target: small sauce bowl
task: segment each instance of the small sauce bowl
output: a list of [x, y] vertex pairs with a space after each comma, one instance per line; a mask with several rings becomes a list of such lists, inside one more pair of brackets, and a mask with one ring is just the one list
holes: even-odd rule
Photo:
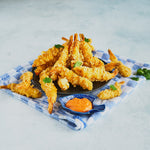
[[[93, 103], [95, 99], [96, 101], [97, 97], [93, 95], [83, 94], [72, 94], [74, 95], [64, 96], [66, 97], [61, 97], [57, 100], [61, 103], [63, 109], [64, 109], [69, 112], [73, 114], [82, 115], [86, 115], [91, 114], [95, 112], [100, 112], [105, 110], [105, 106], [104, 104], [100, 105], [96, 105]], [[74, 111], [67, 107], [66, 108], [66, 103], [70, 100], [74, 98], [80, 98], [78, 99], [86, 98], [91, 101], [92, 105], [92, 109], [86, 112], [80, 112]]]

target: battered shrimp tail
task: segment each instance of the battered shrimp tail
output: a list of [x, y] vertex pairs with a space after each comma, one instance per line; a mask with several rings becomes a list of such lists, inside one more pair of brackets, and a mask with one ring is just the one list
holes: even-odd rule
[[120, 85], [122, 85], [126, 82], [124, 81], [119, 82]]
[[111, 62], [105, 65], [105, 70], [108, 71], [112, 71], [112, 70], [120, 65], [120, 63], [116, 62]]
[[8, 85], [4, 85], [0, 86], [0, 89], [10, 89], [9, 84]]
[[66, 39], [68, 38], [62, 37], [62, 41], [63, 40], [67, 42], [70, 40]]
[[79, 33], [81, 34], [79, 34], [80, 40], [80, 41], [84, 41], [85, 39], [84, 34]]
[[123, 64], [121, 61], [118, 61], [117, 57], [114, 55], [110, 49], [108, 49], [108, 52], [110, 56], [110, 60], [115, 63], [120, 63], [119, 67], [118, 65], [117, 67], [121, 76], [125, 77], [129, 77], [132, 73], [131, 69]]
[[102, 79], [103, 77], [102, 81], [107, 81], [115, 77], [118, 73], [118, 69], [115, 69], [114, 72], [111, 73], [106, 71], [105, 72], [102, 76], [103, 76]]
[[53, 102], [52, 104], [50, 97], [48, 100], [49, 104], [48, 105], [48, 111], [51, 115], [53, 108]]
[[116, 56], [114, 55], [110, 49], [108, 49], [108, 52], [110, 56], [110, 60], [113, 62], [117, 62], [118, 60]]

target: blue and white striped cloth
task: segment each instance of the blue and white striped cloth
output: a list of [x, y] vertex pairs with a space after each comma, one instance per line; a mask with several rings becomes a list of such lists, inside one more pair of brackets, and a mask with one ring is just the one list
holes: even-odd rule
[[[114, 84], [117, 80], [118, 82], [122, 81], [125, 81], [125, 83], [122, 87], [122, 94], [118, 97], [114, 98], [110, 100], [101, 101], [101, 100], [97, 98], [95, 102], [97, 104], [105, 104], [106, 108], [105, 111], [101, 112], [95, 112], [94, 114], [81, 116], [75, 115], [63, 110], [59, 102], [56, 102], [54, 105], [53, 113], [49, 114], [47, 110], [48, 105], [47, 98], [44, 94], [41, 98], [36, 99], [28, 98], [24, 96], [20, 95], [9, 90], [3, 89], [0, 90], [6, 92], [12, 96], [19, 99], [20, 100], [28, 105], [41, 112], [48, 116], [53, 118], [61, 122], [67, 126], [75, 130], [80, 130], [85, 128], [96, 121], [99, 118], [103, 117], [106, 112], [108, 112], [119, 103], [123, 101], [125, 97], [127, 97], [139, 84], [145, 80], [145, 77], [141, 76], [139, 77], [139, 81], [135, 81], [130, 79], [131, 78], [124, 78], [119, 75], [118, 75], [110, 81], [107, 85], [100, 89], [90, 93], [96, 96], [100, 91], [106, 89], [107, 87], [108, 89], [110, 84]], [[30, 61], [26, 64], [21, 66], [21, 65], [11, 70], [7, 73], [1, 76], [0, 77], [0, 85], [6, 85], [10, 83], [15, 83], [19, 82], [19, 77], [20, 79], [21, 74], [27, 71], [31, 71], [33, 61]], [[139, 63], [133, 60], [129, 59], [127, 59], [117, 56], [120, 61], [121, 61], [132, 69], [132, 75], [136, 72], [138, 68], [146, 68], [150, 69], [150, 64], [143, 63]], [[95, 56], [105, 61], [106, 62], [110, 62], [108, 54], [100, 50], [98, 50], [94, 52]], [[134, 75], [133, 75], [131, 76], [136, 76]]]

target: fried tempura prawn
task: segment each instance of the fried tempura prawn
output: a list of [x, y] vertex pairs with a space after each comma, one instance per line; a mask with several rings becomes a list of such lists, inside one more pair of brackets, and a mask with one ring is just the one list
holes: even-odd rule
[[40, 98], [42, 94], [37, 88], [32, 88], [34, 87], [30, 86], [29, 87], [25, 89], [26, 88], [18, 88], [18, 84], [14, 83], [10, 83], [12, 84], [9, 84], [5, 86], [0, 86], [0, 89], [4, 89], [2, 88], [6, 89], [10, 89], [12, 91], [21, 95], [23, 95], [27, 97], [36, 98]]
[[45, 65], [41, 65], [37, 67], [34, 71], [37, 76], [50, 65], [46, 64], [43, 64]]
[[50, 76], [54, 82], [56, 79], [57, 81], [58, 73], [57, 72], [53, 72], [53, 74], [51, 74], [51, 77], [50, 75], [50, 70], [53, 69], [54, 71], [54, 68], [60, 65], [66, 65], [66, 61], [68, 57], [68, 46], [66, 45], [61, 53], [59, 58], [54, 65], [55, 66], [50, 66], [46, 68], [46, 69], [41, 72], [40, 76], [44, 75], [42, 74], [47, 74], [45, 75]]
[[68, 57], [68, 46], [66, 45], [61, 53], [59, 58], [54, 65], [54, 67], [61, 66], [62, 65], [66, 66], [66, 61]]
[[105, 70], [108, 71], [112, 71], [112, 70], [120, 65], [120, 63], [116, 62], [109, 62], [111, 63], [107, 63], [105, 66]]
[[[59, 66], [63, 66], [61, 65], [66, 66], [66, 62], [68, 58], [68, 46], [65, 46], [62, 52], [61, 53], [60, 57], [59, 58], [56, 62], [52, 68], [54, 71], [54, 67], [55, 68]], [[57, 80], [58, 76], [58, 73], [57, 72], [53, 72], [53, 74], [51, 74], [51, 77], [53, 81]]]
[[31, 82], [31, 81], [33, 78], [33, 73], [29, 71], [24, 73], [20, 76], [20, 78], [22, 82], [21, 81], [18, 85], [18, 88], [28, 88], [30, 86]]
[[45, 78], [49, 78], [50, 76], [50, 70], [53, 68], [50, 66], [48, 67], [40, 73], [40, 79], [39, 81], [41, 85], [41, 87], [45, 93], [48, 99], [48, 104], [49, 102], [48, 109], [49, 113], [52, 113], [53, 108], [53, 104], [54, 104], [57, 98], [57, 89], [52, 81], [50, 83], [46, 83], [43, 81]]
[[33, 76], [34, 75], [30, 72], [25, 72], [27, 73], [22, 74], [20, 78], [22, 81], [21, 83], [15, 84], [17, 83], [12, 83], [4, 86], [0, 86], [0, 89], [4, 88], [5, 89], [9, 89], [14, 92], [25, 96], [33, 98], [37, 98], [41, 97], [42, 93], [36, 88], [33, 88], [33, 85], [29, 85], [31, 84], [31, 80]]
[[71, 35], [69, 39], [69, 40], [68, 44], [69, 42], [68, 46], [69, 44], [68, 51], [68, 58], [66, 63], [68, 68], [69, 67], [70, 69], [71, 63], [71, 56], [74, 44], [73, 37], [73, 35]]
[[111, 99], [115, 97], [120, 96], [122, 92], [121, 88], [121, 84], [122, 85], [126, 82], [124, 81], [118, 83], [117, 81], [114, 85], [114, 86], [116, 89], [117, 90], [109, 89], [105, 89], [105, 90], [100, 92], [97, 96], [102, 100], [106, 100]]
[[91, 48], [87, 42], [83, 41], [81, 41], [80, 44], [80, 48], [82, 52], [84, 59], [84, 65], [90, 67], [97, 67], [104, 66], [104, 64], [101, 60], [96, 57], [93, 56]]
[[46, 73], [43, 73], [40, 77], [40, 81], [39, 81], [41, 85], [41, 87], [45, 93], [48, 99], [47, 99], [49, 104], [48, 107], [48, 111], [51, 115], [53, 109], [53, 105], [56, 101], [57, 97], [57, 89], [52, 81], [49, 83], [45, 83], [44, 80], [45, 78], [49, 78]]
[[73, 71], [77, 74], [90, 80], [91, 81], [99, 81], [104, 82], [102, 81], [107, 81], [113, 78], [118, 74], [118, 70], [117, 69], [112, 73], [105, 71], [105, 68], [103, 67], [97, 67], [91, 68], [84, 66], [79, 66], [81, 67], [77, 67], [73, 68]]
[[[95, 51], [95, 50], [94, 46], [91, 45], [92, 41], [92, 39], [90, 38], [88, 38], [89, 42], [88, 43], [89, 47], [90, 45], [91, 51]], [[85, 41], [85, 39], [84, 34], [79, 34], [80, 38], [81, 41]]]
[[36, 67], [47, 63], [50, 62], [54, 63], [58, 59], [60, 55], [59, 56], [60, 52], [64, 49], [63, 48], [59, 48], [53, 47], [47, 50], [48, 51], [43, 51], [41, 55], [39, 55], [37, 59], [34, 60], [32, 67]]
[[58, 84], [62, 91], [63, 90], [64, 91], [68, 89], [69, 87], [69, 83], [66, 77], [64, 78], [59, 77], [58, 80]]
[[93, 88], [93, 83], [89, 80], [86, 78], [79, 76], [71, 70], [70, 70], [64, 66], [60, 66], [62, 67], [58, 67], [53, 70], [51, 70], [51, 73], [54, 73], [52, 72], [58, 70], [56, 71], [60, 73], [59, 74], [63, 79], [65, 76], [68, 81], [69, 82], [75, 87], [77, 85], [79, 85], [84, 89], [92, 90]]
[[120, 74], [124, 77], [129, 77], [130, 76], [132, 72], [130, 68], [126, 66], [120, 61], [118, 61], [117, 57], [114, 55], [110, 49], [108, 49], [108, 52], [110, 56], [110, 60], [115, 63], [120, 63], [119, 67], [118, 65], [117, 67]]
[[82, 58], [82, 57], [79, 51], [79, 41], [75, 41], [74, 44], [73, 51], [72, 49], [71, 62], [71, 68], [73, 68], [76, 62], [81, 62], [83, 65]]

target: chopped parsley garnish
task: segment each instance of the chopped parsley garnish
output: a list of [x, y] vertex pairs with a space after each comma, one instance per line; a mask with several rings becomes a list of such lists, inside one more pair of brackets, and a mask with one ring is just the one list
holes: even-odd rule
[[85, 42], [88, 42], [86, 43], [90, 42], [90, 39], [89, 39], [85, 37]]
[[52, 81], [52, 79], [48, 77], [45, 77], [43, 80], [44, 83], [51, 83]]
[[150, 73], [147, 73], [143, 76], [145, 76], [147, 80], [150, 80]]
[[110, 89], [114, 90], [118, 90], [117, 89], [114, 85], [110, 85]]
[[136, 75], [140, 75], [144, 76], [147, 80], [150, 80], [150, 70], [149, 70], [145, 68], [141, 69], [143, 68], [139, 68], [137, 71]]
[[64, 46], [59, 44], [56, 44], [55, 47], [56, 48], [60, 49], [58, 48], [64, 48]]
[[73, 68], [78, 67], [82, 65], [82, 62], [78, 61], [74, 64]]
[[137, 77], [131, 77], [132, 80], [139, 81], [139, 78]]
[[144, 77], [144, 70], [140, 68], [138, 69], [136, 74], [139, 75], [143, 75]]

